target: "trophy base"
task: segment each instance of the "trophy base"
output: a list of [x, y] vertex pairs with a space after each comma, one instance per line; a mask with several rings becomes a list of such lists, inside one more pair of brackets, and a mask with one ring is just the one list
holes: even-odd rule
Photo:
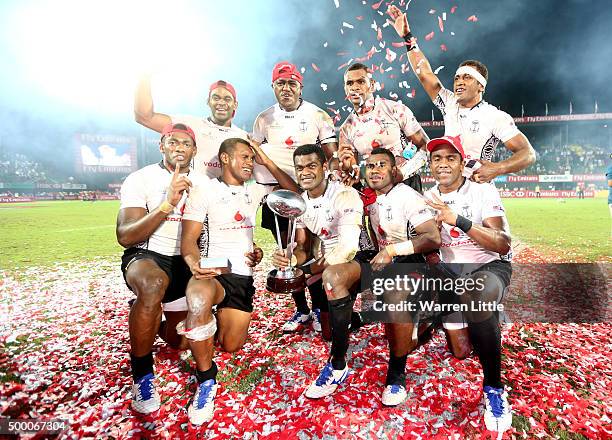
[[306, 285], [305, 280], [305, 276], [302, 270], [298, 268], [294, 268], [290, 271], [278, 271], [276, 268], [269, 272], [266, 282], [266, 287], [269, 292], [280, 294], [290, 294], [304, 290]]

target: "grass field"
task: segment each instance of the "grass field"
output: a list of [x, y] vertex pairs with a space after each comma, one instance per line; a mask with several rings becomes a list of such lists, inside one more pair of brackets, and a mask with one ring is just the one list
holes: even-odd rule
[[[53, 264], [60, 262], [82, 261], [94, 258], [119, 255], [121, 248], [116, 242], [114, 228], [119, 203], [115, 201], [82, 202], [78, 201], [56, 201], [0, 205], [0, 268], [6, 270]], [[610, 220], [605, 198], [579, 200], [570, 198], [563, 203], [555, 199], [504, 199], [514, 239], [519, 240], [545, 254], [549, 252], [568, 257], [572, 261], [611, 261]], [[269, 231], [259, 229], [256, 233], [256, 242], [269, 249], [274, 244]]]

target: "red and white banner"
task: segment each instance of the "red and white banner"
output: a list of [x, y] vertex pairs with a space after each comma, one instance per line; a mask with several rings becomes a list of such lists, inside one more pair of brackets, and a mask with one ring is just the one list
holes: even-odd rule
[[[586, 121], [607, 120], [612, 120], [612, 113], [593, 113], [589, 114], [574, 114], [562, 115], [540, 116], [534, 116], [514, 117], [513, 119], [516, 124], [530, 124], [548, 122]], [[432, 120], [434, 121], [421, 121], [420, 124], [423, 127], [444, 127], [444, 122], [442, 121]]]
[[30, 197], [14, 197], [2, 196], [4, 197], [0, 197], [0, 203], [8, 203], [27, 202], [31, 202], [35, 200], [34, 198]]
[[[515, 190], [511, 191], [503, 190], [499, 192], [502, 198], [537, 198], [536, 192], [531, 190]], [[578, 198], [576, 191], [569, 191], [557, 190], [553, 191], [549, 190], [545, 190], [540, 192], [540, 198]], [[591, 198], [595, 196], [594, 191], [584, 191], [584, 198]]]

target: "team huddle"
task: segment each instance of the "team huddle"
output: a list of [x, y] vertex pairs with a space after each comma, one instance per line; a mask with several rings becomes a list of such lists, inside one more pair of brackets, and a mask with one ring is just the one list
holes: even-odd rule
[[[292, 318], [281, 326], [284, 332], [294, 332], [310, 324], [330, 345], [329, 357], [322, 363], [320, 374], [303, 393], [312, 400], [331, 395], [349, 376], [347, 357], [350, 332], [378, 331], [378, 326], [364, 326], [360, 314], [352, 309], [359, 294], [377, 283], [399, 275], [418, 279], [429, 274], [403, 268], [423, 267], [449, 279], [475, 280], [478, 286], [454, 297], [460, 304], [501, 303], [511, 279], [511, 238], [501, 199], [491, 181], [498, 175], [520, 171], [535, 161], [534, 152], [526, 137], [517, 129], [511, 117], [483, 100], [488, 78], [487, 68], [479, 61], [467, 60], [457, 68], [452, 91], [443, 87], [416, 43], [405, 15], [392, 5], [388, 11], [394, 28], [404, 40], [410, 65], [430, 98], [444, 115], [445, 137], [430, 140], [407, 105], [374, 95], [375, 83], [368, 66], [355, 62], [344, 73], [344, 90], [354, 109], [337, 131], [328, 113], [301, 98], [305, 80], [295, 65], [284, 61], [273, 66], [272, 85], [277, 103], [256, 116], [251, 134], [231, 124], [238, 107], [237, 92], [231, 84], [220, 80], [210, 85], [207, 103], [211, 111], [209, 118], [165, 115], [154, 110], [149, 78], [141, 79], [135, 97], [135, 121], [160, 133], [161, 161], [129, 174], [121, 188], [121, 205], [117, 221], [117, 239], [125, 249], [121, 266], [127, 286], [137, 295], [129, 313], [130, 359], [133, 381], [132, 409], [146, 415], [159, 409], [162, 402], [156, 389], [152, 346], [157, 335], [174, 348], [189, 349], [195, 361], [196, 390], [187, 412], [192, 425], [200, 425], [213, 419], [217, 389], [214, 347], [233, 353], [241, 349], [247, 339], [255, 292], [252, 268], [261, 262], [264, 252], [253, 242], [257, 211], [262, 206], [261, 227], [271, 230], [280, 248], [271, 256], [274, 267], [298, 266], [306, 275], [306, 287], [292, 294], [296, 306]], [[502, 432], [511, 426], [512, 414], [501, 378], [501, 340], [499, 316], [495, 310], [473, 307], [441, 314], [438, 320], [426, 321], [416, 312], [390, 307], [383, 324], [389, 348], [387, 374], [380, 402], [386, 406], [397, 406], [407, 399], [406, 368], [407, 356], [426, 340], [438, 323], [443, 326], [450, 352], [462, 360], [474, 350], [483, 369], [484, 419], [487, 429]], [[294, 241], [287, 236], [288, 220], [276, 217], [264, 202], [268, 193], [280, 188], [298, 192], [307, 206], [298, 220]], [[416, 301], [414, 293], [398, 287], [384, 291], [384, 303], [391, 306]], [[437, 184], [424, 194], [419, 174], [427, 163]], [[495, 163], [490, 161], [500, 141], [513, 153], [508, 159]]]

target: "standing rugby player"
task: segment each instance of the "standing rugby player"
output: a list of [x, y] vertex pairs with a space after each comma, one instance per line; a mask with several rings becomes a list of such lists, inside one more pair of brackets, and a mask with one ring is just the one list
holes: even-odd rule
[[[475, 60], [468, 60], [461, 63], [455, 74], [453, 86], [453, 91], [446, 89], [432, 70], [430, 64], [418, 46], [408, 24], [406, 14], [401, 12], [398, 7], [391, 5], [388, 11], [392, 24], [399, 36], [406, 40], [409, 63], [430, 98], [444, 116], [445, 136], [454, 136], [461, 135], [466, 158], [474, 161], [468, 161], [464, 172], [476, 182], [489, 182], [499, 175], [519, 172], [535, 162], [535, 152], [525, 135], [518, 130], [511, 116], [484, 101], [483, 97], [488, 79], [488, 70], [484, 64]], [[508, 159], [495, 163], [491, 162], [496, 148], [500, 141], [513, 153]]]
[[221, 168], [217, 153], [221, 142], [228, 138], [246, 138], [246, 132], [232, 124], [238, 104], [235, 88], [228, 82], [220, 80], [210, 84], [207, 104], [210, 109], [210, 116], [206, 118], [185, 115], [181, 116], [163, 114], [155, 112], [151, 90], [150, 78], [146, 76], [139, 81], [135, 97], [134, 110], [136, 122], [159, 133], [167, 125], [171, 123], [182, 123], [191, 127], [195, 134], [198, 147], [198, 151], [193, 160], [193, 167], [195, 171], [200, 172], [211, 178], [218, 178], [221, 174]]
[[344, 87], [346, 95], [353, 106], [354, 110], [347, 118], [340, 128], [339, 140], [340, 148], [339, 154], [341, 159], [345, 158], [347, 148], [358, 153], [358, 160], [364, 160], [375, 148], [385, 148], [392, 152], [400, 172], [396, 178], [417, 191], [422, 192], [421, 178], [418, 172], [426, 163], [427, 156], [425, 150], [428, 137], [414, 116], [411, 110], [400, 101], [389, 100], [378, 96], [374, 96], [374, 89], [375, 83], [367, 66], [360, 63], [355, 63], [348, 67], [344, 75]]
[[[288, 62], [279, 62], [274, 67], [272, 73], [272, 86], [277, 103], [259, 114], [254, 123], [252, 140], [260, 145], [266, 154], [285, 172], [295, 180], [295, 172], [293, 160], [293, 153], [298, 146], [309, 144], [318, 144], [329, 160], [337, 149], [337, 142], [333, 122], [326, 112], [313, 104], [302, 99], [303, 85], [303, 77], [296, 66]], [[308, 306], [304, 291], [292, 294], [296, 305], [296, 312], [283, 327], [283, 331], [292, 332], [315, 318]], [[257, 183], [275, 186], [276, 180], [266, 168], [256, 165], [254, 175]], [[262, 209], [262, 227], [271, 231], [275, 230], [274, 214], [265, 204]], [[283, 246], [285, 248], [288, 223], [286, 218], [278, 218]]]

